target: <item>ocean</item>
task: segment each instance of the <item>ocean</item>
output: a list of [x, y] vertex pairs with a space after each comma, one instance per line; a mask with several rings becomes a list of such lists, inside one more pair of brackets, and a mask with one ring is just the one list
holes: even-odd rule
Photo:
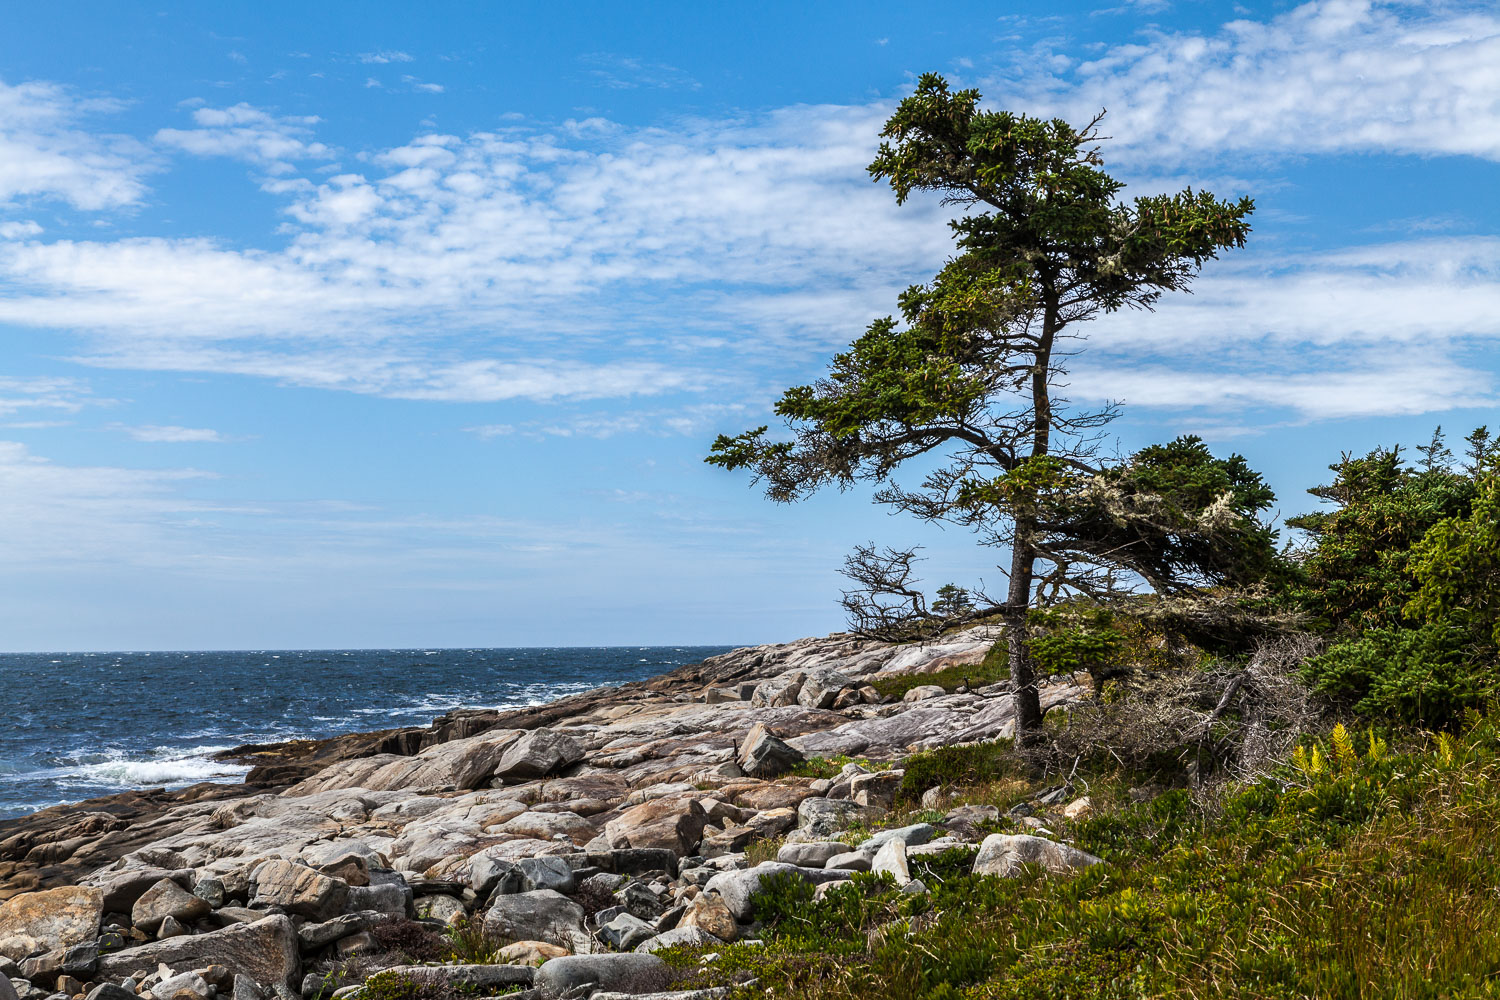
[[23, 815], [45, 807], [136, 788], [179, 787], [202, 781], [238, 781], [247, 768], [213, 761], [214, 752], [238, 745], [425, 724], [453, 708], [520, 708], [604, 685], [644, 679], [728, 650], [729, 646], [456, 649], [0, 654], [0, 819]]

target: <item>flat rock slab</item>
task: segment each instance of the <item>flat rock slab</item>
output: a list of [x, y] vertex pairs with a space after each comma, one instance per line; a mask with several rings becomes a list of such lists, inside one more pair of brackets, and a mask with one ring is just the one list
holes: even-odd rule
[[219, 965], [262, 984], [282, 983], [291, 988], [298, 982], [300, 963], [298, 937], [288, 917], [279, 914], [248, 924], [239, 924], [209, 933], [176, 937], [100, 956], [97, 974], [100, 979], [120, 979], [142, 969], [153, 970], [161, 963], [177, 969]]

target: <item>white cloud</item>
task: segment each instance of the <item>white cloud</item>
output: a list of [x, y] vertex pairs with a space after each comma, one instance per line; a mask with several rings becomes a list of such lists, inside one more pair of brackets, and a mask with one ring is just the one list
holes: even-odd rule
[[[863, 173], [889, 102], [858, 107], [798, 106], [724, 121], [680, 120], [659, 128], [633, 128], [593, 117], [542, 129], [517, 124], [467, 135], [423, 134], [396, 148], [351, 152], [359, 171], [318, 172], [334, 152], [313, 137], [314, 117], [284, 117], [247, 105], [193, 110], [196, 128], [158, 132], [159, 143], [198, 154], [239, 156], [275, 175], [261, 184], [282, 203], [285, 243], [273, 249], [243, 249], [201, 239], [51, 240], [31, 228], [12, 229], [0, 249], [0, 322], [85, 334], [78, 359], [112, 367], [245, 374], [301, 385], [405, 398], [481, 402], [692, 393], [807, 366], [894, 305], [894, 294], [952, 251], [943, 209], [924, 201], [901, 208]], [[1227, 172], [1204, 162], [1218, 154], [1379, 150], [1500, 155], [1498, 18], [1330, 0], [1306, 5], [1263, 23], [1237, 21], [1209, 34], [1160, 34], [1008, 88], [1078, 117], [1105, 102], [1115, 109], [1109, 127], [1131, 170], [1184, 183]], [[1115, 315], [1091, 329], [1095, 351], [1164, 372], [1229, 356], [1284, 365], [1293, 350], [1341, 345], [1345, 359], [1314, 358], [1328, 372], [1357, 368], [1377, 345], [1431, 343], [1442, 362], [1462, 369], [1463, 348], [1500, 335], [1500, 241], [1455, 237], [1273, 259], [1240, 253], [1210, 267], [1192, 295], [1163, 303], [1159, 313]], [[584, 417], [512, 424], [518, 432], [604, 435], [655, 426], [625, 415], [606, 426]], [[639, 62], [609, 60], [610, 71], [643, 70]], [[401, 53], [371, 53], [371, 62], [410, 61]]]
[[1346, 418], [1411, 415], [1494, 405], [1499, 401], [1492, 376], [1448, 362], [1408, 356], [1363, 369], [1304, 368], [1291, 358], [1278, 370], [1228, 372], [1165, 366], [1094, 366], [1084, 363], [1071, 379], [1070, 395], [1078, 401], [1112, 399], [1133, 407], [1160, 408], [1218, 414], [1263, 410], [1290, 410], [1304, 421]]
[[58, 377], [16, 377], [0, 376], [0, 416], [10, 416], [20, 413], [48, 410], [74, 414], [88, 405], [104, 404], [110, 401], [93, 397], [86, 383], [74, 378]]
[[113, 429], [119, 430], [137, 441], [153, 443], [219, 443], [228, 440], [216, 430], [204, 428], [193, 428], [169, 425], [141, 425], [135, 426], [113, 425]]
[[160, 129], [155, 136], [156, 143], [199, 156], [222, 156], [246, 161], [262, 167], [272, 174], [291, 173], [297, 161], [330, 159], [335, 154], [327, 145], [309, 140], [319, 119], [314, 116], [277, 116], [244, 103], [226, 108], [199, 107], [192, 112], [196, 129]]
[[1067, 53], [1046, 50], [1025, 56], [1028, 65], [1062, 65], [1050, 75], [990, 81], [985, 96], [1000, 103], [1044, 100], [1047, 110], [1080, 122], [1107, 106], [1111, 149], [1125, 150], [1135, 162], [1173, 163], [1216, 158], [1323, 152], [1373, 152], [1471, 155], [1500, 160], [1500, 17], [1484, 6], [1467, 11], [1446, 6], [1355, 0], [1316, 0], [1264, 21], [1234, 20], [1214, 32], [1152, 32], [1143, 43], [1114, 46], [1099, 58], [1080, 62]]
[[645, 89], [668, 90], [675, 89], [698, 90], [702, 85], [684, 70], [674, 66], [611, 53], [591, 53], [580, 57], [580, 62], [588, 68], [588, 74], [600, 84], [611, 89], [622, 90]]
[[12, 86], [0, 81], [0, 207], [24, 199], [57, 199], [83, 210], [116, 208], [138, 202], [145, 190], [143, 178], [154, 167], [144, 146], [131, 138], [89, 131], [81, 126], [87, 119], [120, 110], [119, 102], [81, 97], [65, 87], [45, 82], [29, 82]]
[[402, 78], [402, 82], [410, 84], [414, 90], [430, 93], [443, 93], [445, 89], [443, 85], [422, 81], [416, 77], [405, 74]]
[[362, 53], [357, 57], [361, 63], [372, 64], [405, 63], [413, 61], [413, 57], [404, 51], [392, 50]]
[[[285, 250], [233, 250], [206, 240], [29, 241], [0, 246], [0, 270], [15, 290], [0, 303], [0, 322], [86, 331], [95, 338], [88, 360], [113, 366], [252, 373], [308, 385], [432, 399], [580, 398], [703, 388], [714, 377], [693, 359], [703, 351], [701, 327], [751, 329], [762, 323], [735, 304], [791, 287], [858, 300], [833, 339], [842, 339], [948, 249], [944, 215], [932, 205], [899, 208], [862, 173], [884, 108], [816, 107], [721, 123], [691, 122], [669, 132], [579, 121], [555, 134], [519, 129], [467, 136], [429, 135], [369, 157], [370, 170], [317, 180], [288, 176], [264, 186], [285, 199], [289, 233]], [[204, 129], [192, 139], [202, 153], [243, 150], [235, 129], [274, 120], [242, 106], [226, 110], [197, 109]], [[599, 345], [618, 341], [621, 328], [638, 330], [639, 351], [621, 361], [597, 361]], [[811, 317], [783, 314], [770, 341], [795, 342]], [[737, 337], [750, 350], [769, 350], [768, 343]], [[295, 150], [245, 154], [268, 160]]]

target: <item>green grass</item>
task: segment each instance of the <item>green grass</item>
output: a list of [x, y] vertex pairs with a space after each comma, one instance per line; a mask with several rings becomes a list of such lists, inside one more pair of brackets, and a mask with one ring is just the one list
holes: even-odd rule
[[867, 876], [815, 903], [806, 887], [788, 880], [772, 886], [757, 915], [766, 922], [765, 947], [728, 946], [710, 967], [685, 951], [667, 956], [683, 970], [680, 988], [759, 978], [754, 995], [859, 1000], [1018, 1000], [1034, 998], [1453, 998], [1500, 997], [1500, 729], [1494, 719], [1474, 720], [1461, 738], [1412, 736], [1399, 754], [1337, 741], [1258, 783], [1233, 789], [1205, 807], [1180, 789], [1067, 826], [1074, 843], [1109, 861], [1070, 877], [976, 878], [958, 853], [923, 862], [914, 871], [932, 890], [928, 897], [901, 897], [889, 884]]
[[893, 766], [891, 762], [874, 762], [866, 758], [856, 758], [845, 755], [835, 755], [827, 757], [812, 757], [793, 768], [789, 773], [794, 776], [818, 779], [831, 779], [837, 776], [845, 766], [851, 763], [857, 764], [869, 771], [887, 770]]
[[1004, 640], [994, 643], [980, 663], [953, 667], [929, 674], [917, 673], [872, 677], [869, 682], [881, 696], [900, 700], [912, 688], [928, 685], [938, 685], [951, 692], [963, 685], [975, 688], [1009, 679], [1008, 654]]

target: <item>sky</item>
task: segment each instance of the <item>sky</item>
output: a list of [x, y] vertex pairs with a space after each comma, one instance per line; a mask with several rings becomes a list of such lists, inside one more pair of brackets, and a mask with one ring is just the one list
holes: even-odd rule
[[712, 437], [768, 423], [779, 391], [817, 377], [829, 358], [951, 254], [950, 207], [916, 197], [903, 206], [865, 174], [882, 122], [923, 71], [981, 90], [988, 106], [1082, 122], [1106, 108], [1104, 160], [1133, 196], [1196, 187], [1257, 200], [1250, 245], [1206, 266], [1192, 294], [1091, 322], [1066, 393], [1077, 405], [1123, 402], [1111, 445], [1125, 451], [1187, 432], [1247, 457], [1277, 491], [1280, 518], [1316, 507], [1307, 493], [1340, 453], [1497, 425], [1500, 318], [1500, 13], [1493, 4], [1192, 2], [627, 4], [351, 3], [57, 3], [12, 7], [0, 36], [0, 649], [45, 650], [659, 644], [776, 642], [841, 628], [839, 563], [860, 542], [923, 546], [925, 584], [999, 582], [998, 555], [958, 532], [889, 517], [860, 489], [776, 507], [739, 475], [702, 464]]

